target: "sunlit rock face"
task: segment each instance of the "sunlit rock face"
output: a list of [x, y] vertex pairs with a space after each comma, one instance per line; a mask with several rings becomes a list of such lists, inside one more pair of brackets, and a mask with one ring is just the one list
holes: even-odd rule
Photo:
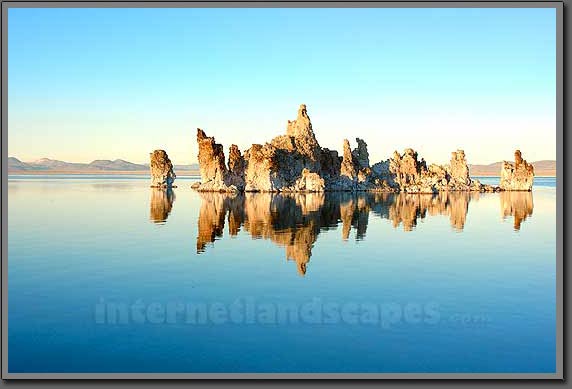
[[453, 186], [459, 185], [462, 188], [471, 184], [471, 182], [469, 174], [469, 170], [465, 156], [464, 150], [458, 150], [452, 153], [449, 168], [450, 181]]
[[[338, 158], [339, 162], [339, 170], [337, 162], [335, 166], [336, 171], [340, 171], [338, 175], [333, 175], [328, 170], [328, 178], [326, 181], [326, 186], [327, 190], [338, 191], [350, 191], [352, 192], [361, 191], [392, 192], [396, 190], [388, 184], [387, 179], [374, 171], [369, 165], [369, 154], [367, 150], [367, 144], [362, 139], [355, 138], [359, 146], [352, 151], [349, 140], [344, 139], [343, 146], [343, 153], [341, 158]], [[324, 171], [324, 164], [322, 164], [322, 171]]]
[[429, 169], [424, 159], [419, 160], [417, 151], [407, 147], [402, 155], [395, 151], [392, 157], [386, 161], [380, 162], [376, 164], [372, 167], [373, 171], [392, 187], [396, 191], [410, 193], [435, 193], [443, 189], [447, 182], [447, 175], [445, 169], [437, 165], [431, 165]]
[[501, 212], [503, 219], [513, 216], [514, 224], [514, 230], [520, 230], [522, 222], [532, 215], [534, 207], [532, 193], [530, 192], [507, 191], [499, 194], [500, 198]]
[[301, 173], [301, 177], [297, 179], [293, 187], [288, 189], [297, 192], [325, 192], [325, 182], [323, 178], [317, 173], [309, 171], [308, 169], [304, 168]]
[[321, 148], [317, 140], [313, 131], [311, 122], [308, 114], [306, 105], [300, 105], [296, 119], [292, 121], [288, 121], [286, 134], [292, 139], [294, 146], [294, 150], [301, 156], [304, 167], [315, 173], [320, 172], [320, 160]]
[[276, 137], [264, 145], [253, 145], [247, 152], [246, 191], [289, 191], [300, 192], [304, 191], [313, 192], [325, 190], [325, 184], [320, 172], [322, 150], [316, 139], [308, 113], [305, 105], [301, 105], [296, 119], [287, 123], [286, 135]]
[[170, 189], [152, 188], [151, 190], [150, 209], [150, 220], [155, 223], [162, 223], [166, 221], [170, 212], [171, 212], [175, 198], [174, 192]]
[[325, 182], [320, 173], [323, 151], [316, 140], [308, 113], [305, 105], [301, 105], [296, 119], [288, 122], [285, 135], [279, 136], [264, 144], [253, 144], [242, 156], [237, 146], [231, 146], [229, 153], [228, 169], [225, 168], [223, 146], [215, 143], [214, 138], [208, 138], [201, 129], [196, 136], [199, 146], [199, 162], [201, 169], [201, 183], [196, 185], [195, 189], [202, 191], [230, 191], [267, 192], [287, 191], [292, 192], [321, 192], [326, 190]]
[[402, 155], [396, 151], [390, 159], [375, 164], [371, 167], [375, 174], [398, 192], [411, 193], [436, 193], [446, 191], [458, 191], [475, 192], [494, 191], [493, 187], [483, 185], [477, 180], [471, 180], [468, 166], [463, 149], [452, 153], [450, 164], [445, 166], [436, 164], [427, 165], [427, 163], [423, 158], [419, 159], [418, 152], [408, 147]]
[[264, 145], [254, 144], [245, 152], [244, 157], [246, 163], [245, 174], [245, 190], [251, 192], [261, 191], [264, 192], [271, 192], [278, 191], [284, 188], [287, 184], [282, 175], [278, 174], [278, 166], [277, 161], [278, 157], [276, 157], [277, 149], [269, 143]]
[[214, 137], [208, 137], [204, 131], [197, 128], [198, 157], [200, 168], [201, 179], [206, 183], [210, 180], [215, 180], [222, 181], [227, 171], [225, 163], [225, 158], [222, 144], [217, 144]]
[[151, 187], [156, 188], [171, 188], [176, 177], [172, 164], [167, 154], [164, 150], [154, 150], [150, 155], [150, 161]]
[[[227, 169], [222, 145], [218, 144], [201, 130], [196, 134], [199, 147], [199, 160], [202, 182], [194, 185], [195, 189], [203, 191], [290, 192], [356, 191], [422, 193], [437, 193], [443, 191], [461, 191], [490, 192], [498, 189], [489, 185], [483, 185], [477, 180], [471, 180], [464, 150], [458, 150], [452, 153], [450, 164], [446, 165], [428, 164], [415, 150], [408, 148], [401, 154], [395, 151], [391, 158], [370, 165], [368, 146], [364, 139], [356, 138], [357, 147], [352, 150], [350, 143], [346, 138], [343, 142], [341, 157], [337, 151], [319, 147], [306, 105], [300, 105], [296, 120], [288, 121], [285, 134], [276, 137], [264, 144], [254, 144], [242, 154], [236, 145], [231, 145]], [[505, 173], [508, 191], [525, 185], [521, 183], [522, 170], [526, 163], [516, 161], [513, 175]]]
[[508, 191], [531, 191], [532, 189], [534, 177], [534, 167], [522, 158], [521, 150], [516, 150], [514, 154], [514, 163], [504, 161], [501, 168], [501, 174], [499, 187], [503, 190]]
[[343, 144], [343, 153], [341, 165], [340, 169], [340, 173], [339, 188], [342, 190], [349, 190], [354, 189], [357, 182], [357, 175], [356, 162], [352, 153], [349, 142], [346, 138]]
[[421, 179], [423, 174], [425, 173], [426, 167], [424, 160], [418, 162], [418, 153], [411, 148], [407, 148], [401, 156], [396, 151], [390, 163], [390, 172], [393, 176], [393, 181], [399, 185], [399, 189], [405, 192], [409, 192], [413, 193], [424, 192], [432, 193], [434, 191], [432, 187], [421, 187]]
[[222, 145], [217, 143], [213, 137], [208, 137], [203, 130], [197, 128], [198, 158], [200, 168], [201, 180], [200, 184], [196, 185], [194, 188], [200, 191], [236, 192], [244, 189], [244, 178], [243, 174], [244, 166], [244, 161], [238, 149], [235, 145], [231, 146], [229, 154], [229, 167], [226, 166], [225, 157]]

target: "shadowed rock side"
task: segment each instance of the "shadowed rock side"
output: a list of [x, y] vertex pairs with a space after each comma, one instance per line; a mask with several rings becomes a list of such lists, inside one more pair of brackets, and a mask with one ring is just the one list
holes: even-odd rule
[[174, 192], [170, 189], [151, 188], [150, 209], [150, 220], [155, 223], [162, 223], [166, 221], [172, 209], [175, 198]]
[[[254, 239], [267, 239], [284, 248], [286, 259], [294, 261], [300, 274], [305, 275], [314, 245], [320, 233], [341, 227], [340, 238], [347, 241], [354, 230], [355, 240], [362, 240], [366, 238], [370, 214], [390, 221], [394, 228], [402, 227], [404, 231], [413, 231], [419, 222], [429, 216], [448, 216], [452, 228], [461, 232], [465, 226], [470, 201], [477, 201], [482, 194], [475, 192], [442, 192], [435, 194], [386, 193], [377, 192], [355, 193], [342, 192], [336, 193], [239, 193], [227, 194], [204, 192], [200, 194], [201, 200], [198, 223], [197, 253], [204, 252], [207, 245], [222, 237], [224, 233], [225, 223], [228, 223], [228, 235], [235, 236], [242, 230]], [[527, 199], [503, 193], [501, 205], [504, 214], [515, 215], [515, 227], [519, 217], [518, 226], [532, 211], [532, 197]]]
[[522, 192], [508, 191], [500, 194], [501, 213], [503, 220], [510, 216], [513, 216], [514, 224], [514, 230], [519, 231], [522, 223], [530, 216], [532, 216], [533, 210], [533, 197], [531, 192]]
[[151, 187], [156, 188], [169, 188], [173, 187], [173, 183], [176, 177], [173, 169], [173, 165], [170, 160], [167, 154], [164, 150], [154, 150], [150, 155], [150, 171], [152, 180]]
[[521, 150], [516, 150], [514, 154], [514, 163], [503, 161], [501, 168], [500, 181], [499, 187], [503, 190], [508, 191], [531, 191], [532, 189], [534, 177], [534, 167], [522, 158]]
[[[423, 158], [419, 159], [417, 152], [408, 147], [402, 154], [395, 151], [392, 157], [371, 166], [366, 142], [362, 139], [356, 138], [357, 147], [352, 150], [349, 140], [345, 139], [342, 145], [343, 151], [340, 157], [337, 151], [320, 147], [313, 130], [311, 121], [305, 105], [301, 105], [296, 119], [287, 123], [285, 135], [281, 135], [264, 144], [254, 144], [242, 154], [235, 144], [230, 147], [227, 168], [222, 145], [216, 143], [213, 137], [208, 137], [203, 130], [197, 129], [198, 155], [202, 181], [193, 185], [194, 189], [201, 191], [242, 192], [296, 192], [355, 191], [425, 193], [437, 193], [443, 191], [491, 192], [499, 189], [470, 178], [469, 169], [464, 151], [458, 150], [452, 153], [451, 162], [447, 165], [427, 164]], [[511, 182], [520, 182], [521, 171], [516, 168]], [[508, 187], [519, 187], [512, 183]]]

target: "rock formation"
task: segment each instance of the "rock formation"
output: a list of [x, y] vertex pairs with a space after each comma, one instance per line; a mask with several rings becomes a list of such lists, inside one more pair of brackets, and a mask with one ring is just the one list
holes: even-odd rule
[[531, 191], [534, 178], [534, 167], [522, 158], [521, 150], [516, 150], [514, 154], [514, 164], [508, 161], [504, 161], [501, 168], [500, 181], [499, 186], [501, 190], [510, 191]]
[[222, 145], [216, 143], [214, 137], [208, 137], [203, 130], [197, 128], [198, 158], [201, 177], [200, 190], [207, 191], [236, 192], [244, 189], [244, 178], [243, 174], [244, 166], [244, 161], [236, 145], [231, 146], [229, 154], [229, 165], [228, 170], [225, 161], [225, 157]]
[[319, 174], [314, 172], [310, 172], [307, 168], [303, 168], [300, 178], [296, 180], [295, 185], [294, 183], [293, 191], [300, 192], [321, 192], [325, 191], [325, 182], [323, 178]]
[[392, 187], [397, 191], [411, 193], [436, 193], [440, 191], [458, 190], [465, 191], [481, 191], [481, 185], [471, 186], [462, 181], [462, 185], [459, 184], [457, 176], [459, 173], [456, 171], [461, 168], [463, 163], [468, 174], [468, 168], [464, 159], [464, 152], [462, 160], [457, 161], [455, 158], [455, 175], [452, 175], [449, 168], [435, 164], [428, 166], [424, 159], [419, 160], [417, 152], [410, 148], [406, 148], [403, 154], [399, 154], [396, 150], [389, 160], [375, 164], [372, 169]]
[[450, 164], [445, 166], [434, 164], [427, 166], [425, 159], [418, 160], [418, 153], [409, 147], [401, 154], [395, 151], [391, 159], [374, 164], [372, 168], [376, 176], [398, 192], [415, 193], [435, 193], [446, 191], [489, 192], [498, 190], [494, 187], [482, 184], [477, 180], [470, 179], [469, 170], [464, 151], [460, 150], [453, 152]]
[[216, 144], [213, 137], [208, 137], [202, 129], [197, 129], [198, 158], [200, 169], [201, 179], [206, 182], [210, 180], [222, 180], [227, 171], [225, 164], [225, 160], [223, 148], [222, 144]]
[[321, 149], [315, 137], [310, 119], [308, 115], [306, 105], [302, 104], [299, 108], [298, 112], [297, 119], [293, 121], [288, 121], [287, 128], [287, 134], [291, 139], [294, 145], [294, 150], [303, 158], [304, 167], [316, 172], [320, 171], [320, 159]]
[[348, 189], [353, 189], [352, 187], [355, 183], [357, 176], [356, 162], [352, 153], [349, 142], [346, 138], [343, 144], [343, 155], [340, 170], [340, 177], [342, 182], [347, 180]]
[[309, 191], [322, 191], [326, 189], [324, 179], [319, 175], [323, 152], [315, 137], [305, 104], [301, 105], [296, 120], [288, 121], [286, 135], [279, 136], [264, 144], [254, 144], [241, 156], [237, 146], [231, 146], [229, 156], [228, 170], [224, 164], [224, 153], [221, 145], [215, 143], [214, 138], [208, 138], [202, 130], [198, 130], [197, 139], [199, 146], [199, 163], [201, 167], [201, 183], [194, 187], [200, 191], [253, 191], [269, 192], [282, 191], [288, 192]]
[[174, 174], [173, 166], [167, 154], [164, 150], [156, 150], [152, 153], [150, 153], [150, 171], [152, 180], [151, 187], [156, 188], [169, 188], [173, 187], [173, 183], [176, 177], [175, 172]]
[[356, 140], [358, 147], [352, 151], [352, 153], [356, 162], [360, 168], [370, 168], [369, 155], [367, 148], [367, 145], [365, 141], [357, 137]]
[[268, 144], [264, 145], [257, 144], [253, 144], [250, 149], [244, 153], [245, 166], [245, 191], [275, 191], [279, 189], [282, 183], [277, 182], [277, 177], [275, 175], [276, 166], [274, 161], [275, 149], [272, 145]]
[[375, 191], [386, 192], [395, 191], [386, 182], [380, 179], [369, 166], [369, 154], [367, 150], [367, 144], [362, 140], [356, 137], [358, 147], [352, 151], [348, 140], [344, 138], [343, 147], [343, 153], [342, 157], [338, 157], [336, 151], [331, 151], [326, 149], [331, 156], [322, 160], [330, 160], [331, 165], [323, 162], [321, 168], [321, 174], [326, 177], [326, 190], [337, 191]]
[[450, 180], [453, 185], [457, 185], [466, 186], [470, 185], [471, 181], [469, 173], [469, 170], [465, 156], [464, 150], [458, 150], [452, 153], [449, 169]]
[[[499, 189], [471, 179], [464, 150], [458, 150], [452, 153], [450, 164], [443, 166], [435, 164], [430, 165], [414, 150], [407, 147], [402, 155], [396, 151], [390, 159], [370, 165], [367, 143], [362, 139], [356, 137], [357, 147], [352, 150], [348, 139], [344, 140], [342, 156], [337, 151], [319, 147], [306, 106], [300, 105], [296, 119], [287, 123], [286, 134], [278, 136], [264, 144], [254, 144], [242, 154], [235, 144], [230, 147], [227, 167], [222, 146], [199, 129], [197, 133], [201, 182], [192, 186], [199, 191], [248, 192], [299, 192], [352, 191], [426, 193], [436, 193], [444, 191], [458, 191], [491, 192]], [[503, 168], [503, 179], [501, 187], [506, 190], [530, 190], [533, 179], [527, 180], [531, 166], [521, 159], [520, 154], [512, 168]]]
[[[397, 184], [402, 191], [419, 192], [421, 188], [419, 186], [422, 175], [426, 172], [421, 169], [425, 166], [418, 161], [418, 154], [412, 148], [407, 148], [401, 156], [396, 150], [390, 162], [390, 171], [392, 180]], [[427, 192], [432, 192], [432, 189], [428, 189]]]
[[243, 157], [237, 145], [232, 144], [229, 150], [229, 154], [228, 169], [231, 173], [244, 180], [244, 168], [245, 162]]

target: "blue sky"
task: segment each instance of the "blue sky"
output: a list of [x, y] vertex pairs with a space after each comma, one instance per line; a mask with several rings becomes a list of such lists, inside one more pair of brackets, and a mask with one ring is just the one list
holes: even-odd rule
[[447, 163], [451, 151], [463, 147], [470, 163], [488, 163], [512, 157], [515, 148], [520, 148], [527, 160], [555, 159], [556, 103], [556, 9], [430, 9], [8, 9], [9, 154], [26, 161], [46, 157], [79, 162], [119, 158], [145, 163], [151, 150], [164, 147], [176, 164], [196, 162], [196, 127], [201, 127], [226, 147], [235, 142], [242, 150], [285, 132], [286, 120], [295, 118], [299, 104], [306, 103], [320, 145], [341, 151], [344, 137], [355, 145], [355, 136], [366, 139], [373, 162], [388, 158], [394, 150], [413, 146], [428, 162]]

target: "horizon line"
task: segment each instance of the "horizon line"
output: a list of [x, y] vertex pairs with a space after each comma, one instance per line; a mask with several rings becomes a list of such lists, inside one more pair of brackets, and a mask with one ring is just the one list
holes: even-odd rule
[[[122, 161], [135, 164], [144, 165], [149, 164], [149, 161], [143, 162], [134, 162], [127, 159], [121, 158], [99, 158], [93, 159], [89, 161], [74, 161], [68, 160], [49, 157], [42, 157], [29, 160], [24, 160], [20, 158], [9, 154], [7, 158], [13, 158], [23, 163], [28, 163], [26, 164], [34, 163], [41, 160], [48, 160], [69, 163], [84, 164], [88, 164], [97, 161]], [[469, 165], [482, 165], [484, 166], [491, 165], [505, 161], [511, 162], [511, 159], [500, 159], [493, 162], [487, 163], [466, 163]], [[558, 160], [555, 158], [544, 158], [533, 161], [529, 161], [529, 163], [536, 163], [546, 161], [552, 161], [556, 162]], [[184, 163], [180, 162], [176, 163], [173, 162], [174, 165], [199, 165], [198, 161], [194, 162], [190, 162]], [[389, 157], [376, 162], [386, 161], [392, 157]], [[229, 159], [227, 155], [225, 155], [225, 159]], [[435, 163], [439, 166], [441, 164]]]

